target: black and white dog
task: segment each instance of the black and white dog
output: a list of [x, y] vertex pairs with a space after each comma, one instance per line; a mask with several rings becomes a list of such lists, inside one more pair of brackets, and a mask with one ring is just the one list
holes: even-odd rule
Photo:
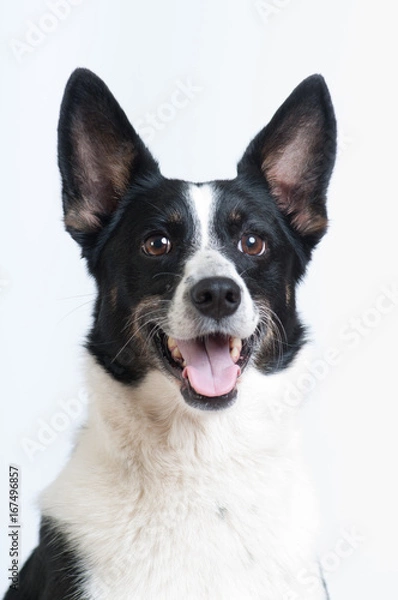
[[311, 490], [301, 466], [296, 424], [291, 410], [282, 410], [286, 385], [302, 373], [305, 333], [296, 311], [295, 288], [327, 226], [325, 195], [335, 159], [336, 123], [329, 93], [322, 77], [315, 75], [302, 82], [250, 144], [239, 163], [236, 179], [199, 184], [166, 178], [104, 83], [90, 71], [78, 68], [67, 83], [59, 123], [59, 155], [66, 229], [79, 244], [99, 290], [87, 345], [87, 384], [90, 396], [89, 417], [67, 466], [41, 497], [42, 522], [40, 543], [21, 572], [18, 591], [8, 590], [6, 600], [97, 600], [202, 599], [321, 600], [327, 595], [311, 551], [315, 517]]

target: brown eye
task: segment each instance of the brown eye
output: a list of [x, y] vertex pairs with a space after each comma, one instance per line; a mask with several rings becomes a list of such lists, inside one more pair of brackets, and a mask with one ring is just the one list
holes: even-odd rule
[[238, 249], [242, 252], [248, 255], [253, 256], [259, 256], [263, 255], [266, 251], [268, 247], [267, 243], [260, 237], [258, 235], [249, 233], [242, 236], [242, 237], [238, 244]]
[[171, 243], [169, 239], [165, 236], [161, 235], [152, 235], [146, 239], [142, 247], [143, 252], [149, 256], [158, 257], [166, 254], [170, 252], [171, 248]]

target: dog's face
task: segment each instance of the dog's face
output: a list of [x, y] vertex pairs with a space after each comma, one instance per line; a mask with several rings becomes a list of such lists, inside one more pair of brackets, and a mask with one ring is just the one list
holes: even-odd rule
[[112, 376], [129, 385], [137, 385], [154, 369], [159, 370], [177, 386], [186, 402], [195, 408], [216, 409], [227, 407], [235, 398], [248, 364], [266, 374], [287, 367], [303, 343], [303, 330], [296, 313], [295, 286], [304, 273], [312, 251], [326, 230], [325, 195], [335, 158], [336, 124], [328, 90], [321, 76], [309, 77], [295, 90], [269, 123], [250, 144], [238, 166], [238, 176], [233, 180], [196, 184], [163, 178], [154, 160], [104, 83], [88, 70], [78, 69], [69, 80], [62, 105], [59, 127], [59, 162], [62, 178], [66, 228], [79, 244], [99, 287], [93, 326], [88, 343], [89, 350]]

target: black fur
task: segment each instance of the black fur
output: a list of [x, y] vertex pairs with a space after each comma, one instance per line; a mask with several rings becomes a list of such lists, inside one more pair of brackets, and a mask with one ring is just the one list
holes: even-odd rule
[[[192, 249], [193, 229], [194, 225], [184, 200], [187, 186], [185, 182], [169, 180], [158, 176], [131, 186], [124, 206], [120, 208], [120, 216], [113, 225], [112, 233], [106, 241], [106, 247], [98, 255], [96, 263], [91, 266], [100, 290], [96, 304], [94, 318], [94, 325], [89, 335], [87, 346], [101, 364], [117, 379], [125, 383], [139, 382], [149, 369], [159, 366], [154, 361], [153, 353], [143, 352], [135, 337], [134, 343], [127, 343], [131, 334], [125, 327], [132, 310], [143, 299], [155, 298], [161, 296], [163, 301], [159, 311], [160, 317], [163, 313], [166, 301], [171, 299], [183, 269], [185, 259]], [[166, 232], [174, 241], [175, 251], [162, 259], [154, 260], [141, 252], [141, 242], [153, 231]], [[109, 293], [113, 289], [117, 289], [117, 304], [113, 305]], [[143, 329], [144, 337], [148, 332], [147, 328]], [[176, 215], [180, 215], [180, 220], [176, 221]], [[142, 321], [146, 321], [144, 312]]]
[[65, 535], [60, 532], [55, 521], [48, 518], [43, 518], [40, 533], [40, 541], [38, 547], [34, 550], [21, 571], [19, 578], [19, 585], [17, 590], [9, 588], [3, 600], [73, 600], [80, 589], [83, 582], [83, 568], [78, 557], [71, 548]]

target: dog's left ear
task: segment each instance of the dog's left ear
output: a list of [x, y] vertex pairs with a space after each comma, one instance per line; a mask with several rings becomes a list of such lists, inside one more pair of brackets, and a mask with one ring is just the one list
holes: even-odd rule
[[325, 232], [327, 227], [326, 192], [336, 156], [336, 122], [329, 92], [322, 76], [314, 74], [300, 84], [278, 110], [271, 121], [252, 141], [238, 165], [238, 173], [247, 173], [260, 176], [265, 179], [269, 190], [281, 211], [287, 218], [293, 229], [300, 234], [311, 247], [317, 243]]

